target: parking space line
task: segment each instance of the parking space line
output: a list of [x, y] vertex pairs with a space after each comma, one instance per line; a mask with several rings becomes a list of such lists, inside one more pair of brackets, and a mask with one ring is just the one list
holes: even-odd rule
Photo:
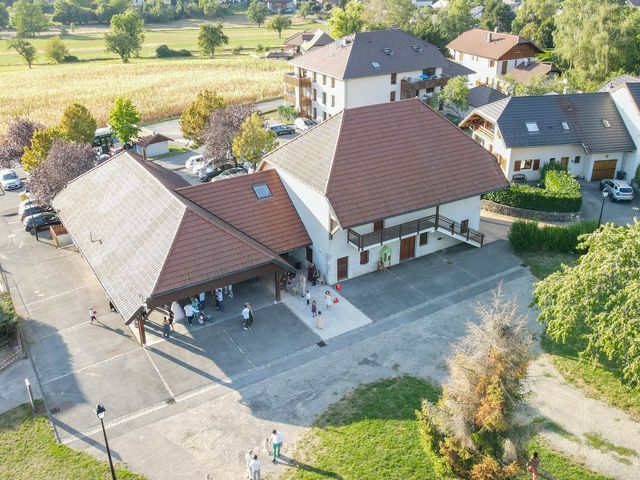
[[440, 252], [434, 252], [435, 256], [436, 255], [444, 261], [471, 276], [477, 278], [475, 279], [481, 280], [482, 278], [475, 274], [463, 268], [456, 263], [453, 262], [449, 263], [445, 256]]
[[248, 356], [240, 346], [226, 330], [223, 326], [222, 328], [223, 332], [226, 334], [229, 339], [236, 347], [249, 363], [249, 364], [253, 366], [255, 364], [254, 363]]
[[156, 372], [170, 396], [171, 399], [175, 398], [175, 395], [171, 388], [154, 361], [149, 352], [147, 347], [142, 348], [145, 352], [153, 368]]
[[27, 304], [24, 304], [23, 307], [29, 307], [36, 304], [40, 303], [44, 301], [50, 300], [66, 294], [75, 292], [91, 286], [93, 285], [84, 285], [79, 287], [47, 297], [36, 300]]
[[390, 269], [386, 271], [389, 272], [402, 282], [406, 284], [409, 288], [413, 290], [428, 300], [430, 299], [430, 297], [415, 287], [410, 283], [405, 280], [396, 274]]
[[[41, 337], [40, 337], [36, 340], [41, 340], [49, 337], [55, 335], [77, 328], [84, 325], [87, 325], [92, 324], [87, 320], [75, 325], [64, 328], [45, 335]], [[97, 321], [110, 315], [115, 312], [110, 312], [112, 313], [107, 314], [97, 317], [96, 318]]]

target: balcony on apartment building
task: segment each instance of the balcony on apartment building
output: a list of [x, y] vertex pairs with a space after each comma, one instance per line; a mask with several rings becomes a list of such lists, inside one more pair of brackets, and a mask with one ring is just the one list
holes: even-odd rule
[[401, 224], [379, 229], [373, 232], [361, 234], [352, 229], [348, 229], [348, 243], [361, 251], [371, 247], [381, 245], [399, 240], [406, 237], [415, 236], [425, 232], [432, 232], [436, 231], [444, 233], [470, 244], [479, 247], [483, 246], [484, 235], [480, 232], [470, 228], [464, 223], [457, 222], [437, 213]]
[[405, 99], [408, 98], [412, 98], [416, 96], [416, 91], [425, 89], [427, 90], [445, 86], [449, 80], [449, 77], [444, 75], [430, 75], [424, 74], [415, 78], [409, 77], [401, 79], [400, 83], [401, 91], [401, 98]]
[[494, 126], [487, 122], [483, 124], [478, 124], [474, 126], [474, 132], [482, 136], [487, 139], [494, 140]]
[[290, 72], [283, 74], [283, 83], [288, 86], [300, 88], [311, 88], [311, 79], [305, 76], [301, 77], [295, 74], [295, 72]]

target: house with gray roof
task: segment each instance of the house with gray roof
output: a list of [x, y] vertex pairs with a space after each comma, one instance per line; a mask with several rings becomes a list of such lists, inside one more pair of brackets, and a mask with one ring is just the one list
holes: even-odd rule
[[630, 165], [637, 148], [614, 101], [608, 92], [559, 95], [519, 96], [506, 98], [475, 109], [460, 122], [460, 127], [470, 129], [472, 138], [495, 156], [507, 178], [511, 179], [514, 173], [524, 174], [528, 180], [538, 180], [540, 168], [547, 163], [554, 161], [565, 165], [571, 173], [589, 180], [596, 180], [615, 177], [617, 171], [625, 171], [629, 174]]
[[321, 123], [344, 109], [417, 97], [424, 99], [438, 92], [452, 76], [469, 75], [474, 71], [445, 58], [437, 47], [398, 29], [379, 30], [381, 31], [359, 32], [314, 49], [289, 61], [294, 70], [283, 77], [285, 101], [306, 116]]
[[628, 76], [626, 78], [618, 77], [616, 84], [613, 88], [609, 90], [609, 94], [616, 105], [622, 119], [636, 146], [636, 150], [628, 154], [622, 169], [628, 174], [626, 176], [628, 180], [635, 176], [636, 171], [640, 165], [640, 78]]

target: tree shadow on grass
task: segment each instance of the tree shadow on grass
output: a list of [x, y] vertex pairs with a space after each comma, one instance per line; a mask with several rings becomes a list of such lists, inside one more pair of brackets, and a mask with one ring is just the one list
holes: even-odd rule
[[337, 480], [341, 480], [344, 478], [342, 476], [334, 472], [315, 467], [292, 458], [284, 455], [281, 455], [276, 463], [283, 463], [288, 466], [294, 468], [307, 472], [314, 473], [321, 476], [325, 478], [332, 478]]

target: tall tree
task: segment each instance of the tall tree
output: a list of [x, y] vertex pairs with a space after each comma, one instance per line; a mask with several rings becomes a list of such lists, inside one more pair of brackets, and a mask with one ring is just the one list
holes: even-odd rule
[[190, 103], [183, 111], [180, 118], [180, 124], [182, 133], [185, 138], [191, 141], [194, 147], [200, 147], [204, 141], [203, 132], [211, 115], [215, 110], [224, 108], [225, 104], [224, 99], [211, 90], [204, 90], [199, 92], [195, 100]]
[[499, 288], [490, 304], [478, 305], [479, 324], [469, 322], [466, 336], [456, 345], [454, 356], [448, 360], [449, 376], [443, 385], [443, 396], [436, 406], [425, 400], [418, 418], [422, 442], [429, 456], [435, 459], [435, 470], [439, 477], [489, 480], [494, 479], [507, 480], [522, 473], [518, 464], [518, 452], [522, 442], [522, 430], [516, 419], [517, 410], [524, 404], [525, 381], [530, 356], [531, 335], [527, 329], [526, 316], [517, 314], [516, 300], [504, 301]]
[[458, 117], [463, 118], [466, 112], [469, 108], [469, 94], [468, 81], [467, 77], [461, 76], [456, 76], [448, 81], [448, 82], [442, 89], [440, 96], [447, 106], [455, 112]]
[[137, 135], [140, 130], [138, 124], [141, 118], [137, 109], [133, 103], [127, 98], [121, 97], [116, 100], [113, 107], [109, 112], [109, 124], [113, 132], [120, 141], [127, 144]]
[[24, 58], [28, 65], [29, 69], [32, 67], [32, 63], [36, 58], [36, 48], [29, 42], [21, 38], [16, 38], [9, 43], [9, 49], [15, 49], [18, 54]]
[[140, 52], [145, 37], [143, 29], [144, 23], [142, 19], [133, 11], [127, 11], [127, 12], [113, 16], [110, 21], [111, 31], [105, 34], [106, 51], [118, 54], [124, 63], [127, 63], [132, 55], [136, 55]]
[[282, 31], [290, 27], [292, 23], [291, 18], [278, 14], [269, 19], [266, 27], [277, 32], [280, 39], [282, 36]]
[[126, 0], [101, 0], [103, 1], [97, 5], [96, 12], [97, 20], [103, 24], [110, 24], [112, 17], [118, 14], [124, 13], [128, 8], [130, 3]]
[[241, 161], [249, 161], [254, 165], [259, 162], [263, 155], [269, 152], [277, 147], [276, 133], [271, 130], [264, 128], [263, 121], [258, 113], [254, 113], [243, 122], [237, 135], [233, 140], [232, 149], [235, 158]]
[[540, 309], [538, 320], [545, 328], [546, 334], [555, 341], [575, 347], [587, 358], [606, 358], [619, 368], [627, 381], [636, 385], [640, 383], [640, 270], [640, 223], [634, 219], [634, 223], [626, 226], [605, 225], [598, 231], [582, 237], [579, 247], [586, 253], [580, 257], [574, 266], [563, 265], [560, 269], [535, 285], [533, 302]]
[[474, 26], [475, 21], [471, 15], [471, 5], [469, 0], [452, 0], [447, 7], [439, 10], [437, 14], [437, 18], [441, 31], [446, 33], [448, 40], [451, 40]]
[[512, 33], [520, 35], [537, 43], [541, 47], [550, 49], [553, 45], [553, 32], [555, 29], [555, 17], [558, 4], [556, 0], [523, 0], [519, 8], [517, 9], [515, 18], [512, 23]]
[[480, 19], [480, 26], [484, 29], [493, 31], [496, 27], [499, 32], [510, 32], [511, 30], [512, 23], [515, 17], [515, 14], [511, 8], [502, 0], [484, 0], [483, 5], [484, 7], [484, 11]]
[[79, 144], [71, 144], [61, 140], [55, 140], [51, 146], [50, 150], [45, 160], [34, 168], [30, 176], [30, 188], [36, 198], [49, 203], [69, 182], [96, 166], [96, 156], [90, 144], [83, 143]]
[[216, 24], [201, 24], [198, 37], [198, 44], [200, 49], [203, 54], [213, 57], [217, 48], [228, 43], [229, 39], [223, 32], [223, 25], [219, 22]]
[[298, 9], [298, 14], [304, 19], [311, 14], [312, 10], [312, 5], [310, 1], [304, 1], [306, 2], [301, 2]]
[[394, 26], [405, 29], [409, 28], [414, 15], [416, 11], [416, 7], [411, 0], [385, 0], [386, 14], [385, 23], [388, 25]]
[[238, 133], [243, 122], [254, 113], [255, 109], [254, 105], [236, 104], [220, 109], [215, 109], [212, 113], [203, 134], [205, 149], [205, 155], [220, 164], [227, 163], [226, 157], [232, 150], [233, 140]]
[[639, 59], [638, 36], [640, 32], [640, 23], [635, 9], [615, 0], [564, 0], [563, 11], [556, 21], [556, 30], [554, 34], [555, 54], [569, 66], [569, 80], [585, 89], [596, 88], [609, 78], [611, 73], [621, 70], [632, 72], [636, 67]]
[[50, 38], [47, 42], [45, 46], [45, 52], [47, 57], [57, 63], [61, 63], [65, 61], [65, 58], [69, 55], [69, 51], [63, 41], [57, 35]]
[[331, 30], [331, 35], [335, 38], [341, 38], [363, 30], [365, 25], [364, 12], [364, 5], [354, 0], [350, 0], [344, 8], [336, 7], [331, 10], [331, 15], [328, 21], [328, 24]]
[[36, 131], [44, 128], [43, 125], [26, 118], [16, 118], [11, 121], [8, 126], [5, 134], [0, 141], [0, 168], [10, 168], [19, 163], [25, 149], [31, 146], [33, 136]]
[[94, 139], [97, 126], [97, 122], [88, 109], [84, 105], [77, 103], [73, 103], [66, 107], [59, 125], [59, 130], [66, 141], [73, 143], [86, 143], [91, 144]]
[[16, 30], [18, 36], [23, 37], [32, 36], [46, 29], [49, 23], [43, 12], [43, 5], [40, 0], [17, 0], [13, 6], [13, 14], [11, 20], [12, 25]]
[[260, 27], [264, 22], [269, 12], [268, 8], [265, 3], [257, 0], [254, 0], [249, 3], [247, 10], [247, 18], [250, 22], [255, 23]]
[[8, 10], [5, 4], [1, 2], [0, 3], [0, 31], [7, 28], [9, 26], [10, 22], [10, 18]]
[[31, 172], [40, 164], [45, 160], [55, 140], [61, 140], [62, 136], [59, 130], [55, 127], [49, 127], [51, 128], [42, 129], [35, 131], [29, 147], [25, 148], [21, 160], [24, 171]]

